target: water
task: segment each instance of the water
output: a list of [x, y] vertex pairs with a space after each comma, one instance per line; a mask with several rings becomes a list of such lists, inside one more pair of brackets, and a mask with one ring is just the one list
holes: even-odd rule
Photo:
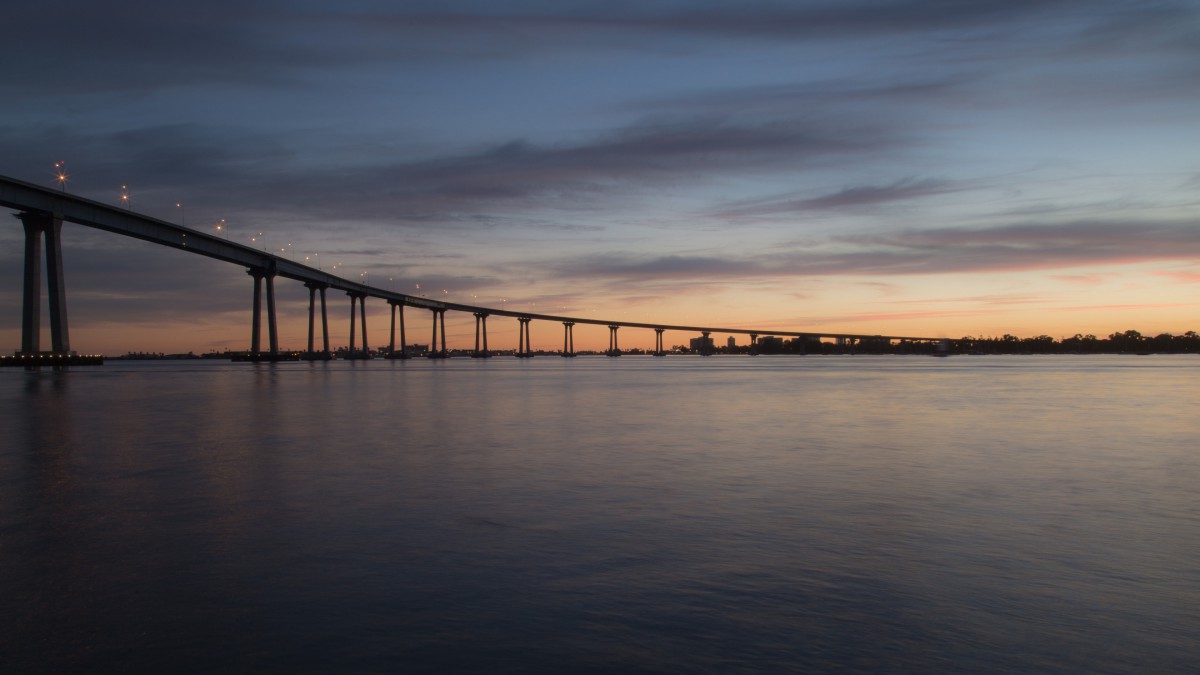
[[0, 404], [5, 412], [0, 472], [0, 664], [4, 672], [61, 672], [70, 670], [373, 672], [764, 672], [774, 671], [1193, 672], [1200, 659], [1199, 359], [1193, 357], [624, 357], [266, 364], [190, 362], [119, 363], [67, 372], [0, 371]]

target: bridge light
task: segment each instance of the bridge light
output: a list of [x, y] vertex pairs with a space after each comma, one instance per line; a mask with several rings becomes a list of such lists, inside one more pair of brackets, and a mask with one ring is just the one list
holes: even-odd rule
[[69, 176], [65, 170], [65, 161], [59, 161], [54, 163], [54, 171], [55, 179], [65, 193], [65, 191]]

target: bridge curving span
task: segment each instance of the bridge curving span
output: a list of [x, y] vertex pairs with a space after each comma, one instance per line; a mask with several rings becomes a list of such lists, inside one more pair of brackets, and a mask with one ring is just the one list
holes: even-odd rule
[[[655, 355], [665, 354], [662, 336], [665, 331], [699, 333], [706, 338], [713, 333], [750, 335], [752, 344], [762, 335], [834, 340], [851, 344], [863, 340], [938, 343], [941, 338], [798, 331], [704, 325], [678, 325], [555, 315], [440, 301], [404, 294], [349, 280], [297, 262], [213, 235], [107, 204], [0, 175], [0, 206], [12, 209], [25, 228], [25, 244], [21, 355], [41, 354], [40, 319], [42, 244], [44, 240], [49, 302], [52, 354], [71, 354], [61, 253], [61, 224], [68, 222], [130, 237], [245, 267], [253, 282], [253, 296], [250, 357], [254, 360], [280, 359], [274, 297], [274, 279], [282, 278], [300, 282], [309, 289], [308, 358], [330, 358], [326, 293], [329, 289], [346, 293], [351, 298], [351, 358], [368, 358], [365, 301], [368, 297], [388, 302], [392, 311], [391, 354], [401, 358], [405, 356], [404, 306], [429, 310], [434, 315], [429, 356], [446, 357], [445, 312], [450, 311], [474, 314], [477, 324], [475, 356], [487, 356], [486, 318], [493, 315], [519, 319], [521, 339], [517, 355], [532, 356], [528, 326], [531, 321], [560, 322], [564, 328], [564, 356], [574, 356], [573, 327], [577, 324], [603, 325], [611, 329], [608, 355], [620, 355], [616, 336], [619, 328], [638, 328], [656, 331]], [[318, 294], [324, 347], [317, 351], [314, 344]], [[267, 349], [261, 343], [264, 289], [266, 298]], [[355, 342], [356, 322], [361, 325], [361, 348]], [[397, 350], [397, 316], [400, 330]]]

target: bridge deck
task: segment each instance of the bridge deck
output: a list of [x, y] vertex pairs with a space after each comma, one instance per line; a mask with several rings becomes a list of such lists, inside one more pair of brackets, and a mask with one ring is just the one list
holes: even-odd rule
[[247, 267], [275, 271], [278, 276], [419, 308], [447, 310], [548, 321], [689, 332], [845, 339], [879, 339], [935, 342], [941, 338], [802, 331], [699, 325], [681, 325], [588, 318], [526, 312], [449, 302], [441, 302], [395, 292], [348, 280], [285, 258], [213, 235], [114, 206], [6, 177], [0, 177], [0, 205], [22, 212], [44, 213], [65, 221], [134, 238]]

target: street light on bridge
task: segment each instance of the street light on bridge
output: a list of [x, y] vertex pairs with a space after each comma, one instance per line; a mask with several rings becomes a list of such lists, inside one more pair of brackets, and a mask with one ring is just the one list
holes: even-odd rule
[[66, 191], [66, 187], [69, 177], [65, 169], [65, 161], [59, 161], [54, 164], [55, 172], [55, 178], [64, 193]]

